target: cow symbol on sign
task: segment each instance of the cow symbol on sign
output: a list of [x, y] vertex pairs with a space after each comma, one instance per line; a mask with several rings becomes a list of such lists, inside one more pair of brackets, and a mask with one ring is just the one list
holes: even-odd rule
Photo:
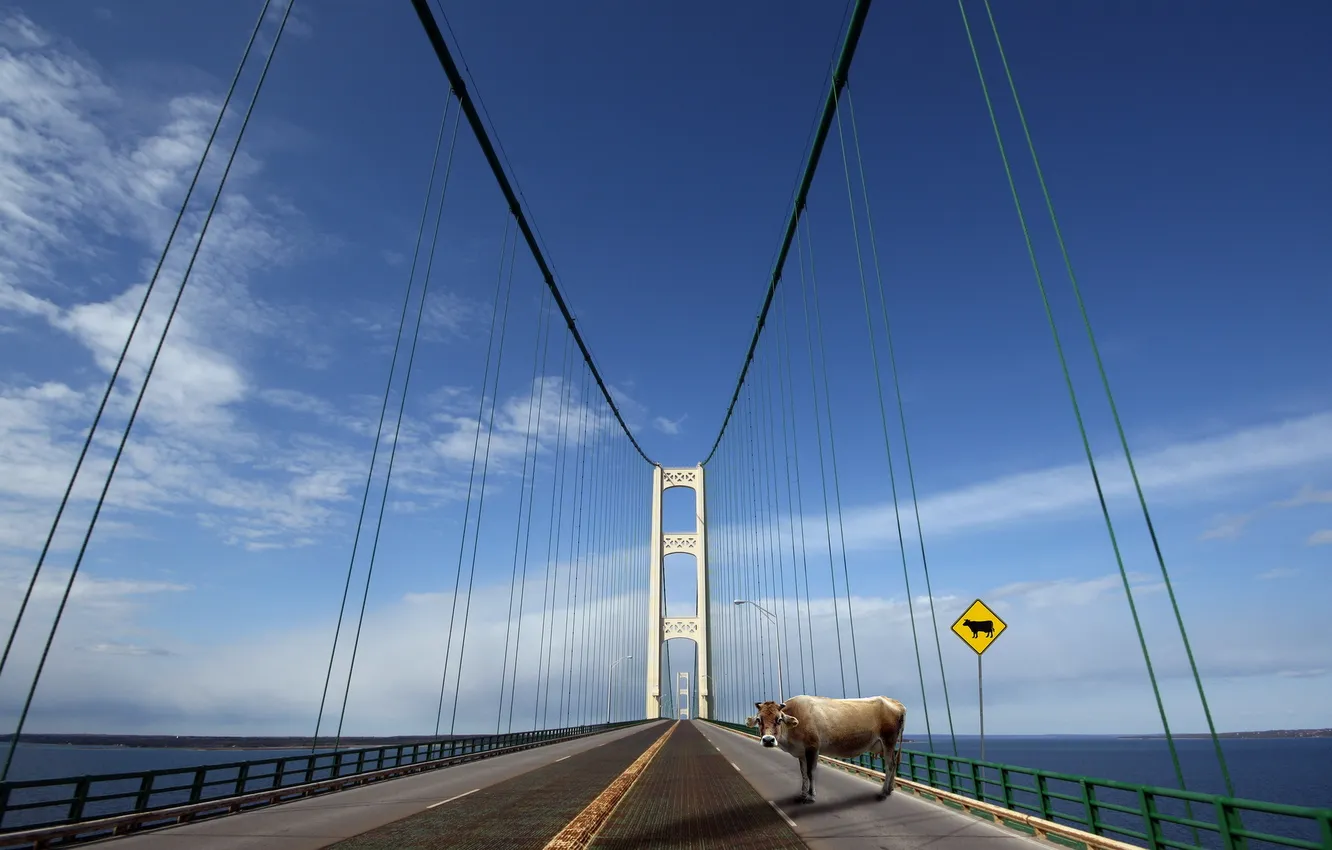
[[992, 638], [994, 637], [994, 625], [992, 620], [976, 620], [964, 619], [962, 625], [971, 630], [973, 640], [983, 633]]

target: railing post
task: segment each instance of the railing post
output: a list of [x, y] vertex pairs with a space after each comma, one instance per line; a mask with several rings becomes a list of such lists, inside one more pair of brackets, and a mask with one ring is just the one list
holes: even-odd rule
[[280, 759], [275, 763], [272, 788], [278, 788], [282, 786], [285, 775], [285, 771], [286, 759]]
[[1228, 798], [1218, 798], [1216, 802], [1218, 831], [1222, 841], [1222, 845], [1225, 850], [1245, 850], [1247, 846], [1247, 839], [1241, 835], [1235, 835], [1233, 830], [1242, 828], [1238, 812]]
[[1012, 796], [1012, 790], [1008, 768], [1000, 765], [999, 770], [1002, 800], [1004, 807], [1014, 811], [1014, 802]]
[[193, 803], [199, 802], [202, 796], [204, 782], [207, 771], [206, 766], [196, 769], [190, 792], [189, 802]]
[[1085, 779], [1080, 781], [1081, 792], [1087, 819], [1087, 830], [1093, 834], [1098, 835], [1102, 835], [1098, 825], [1095, 811], [1094, 790]]
[[976, 761], [970, 761], [971, 773], [971, 780], [973, 785], [974, 797], [981, 802], [986, 802], [985, 796], [981, 779], [981, 773], [982, 769]]
[[249, 763], [242, 763], [238, 771], [234, 792], [234, 794], [239, 795], [243, 794], [248, 781]]
[[1140, 788], [1138, 792], [1139, 800], [1145, 823], [1145, 830], [1149, 850], [1160, 850], [1161, 846], [1160, 841], [1162, 837], [1159, 824], [1156, 815], [1154, 800], [1145, 788]]
[[83, 810], [86, 803], [90, 788], [91, 778], [86, 776], [79, 779], [76, 784], [75, 791], [68, 810], [68, 818], [72, 821], [76, 821], [82, 818]]
[[1039, 808], [1041, 818], [1047, 820], [1052, 820], [1050, 812], [1048, 791], [1045, 776], [1039, 772], [1035, 774]]

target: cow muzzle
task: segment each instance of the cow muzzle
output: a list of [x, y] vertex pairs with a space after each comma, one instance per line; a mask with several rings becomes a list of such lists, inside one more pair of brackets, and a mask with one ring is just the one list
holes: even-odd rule
[[761, 739], [763, 746], [771, 748], [776, 746], [776, 738], [772, 735], [763, 735]]

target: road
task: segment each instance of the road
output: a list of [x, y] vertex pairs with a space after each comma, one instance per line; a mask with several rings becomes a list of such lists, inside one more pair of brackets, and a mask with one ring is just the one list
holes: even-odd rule
[[797, 761], [783, 750], [763, 748], [756, 739], [704, 722], [698, 724], [706, 737], [764, 798], [776, 805], [811, 850], [963, 850], [968, 847], [983, 850], [1049, 850], [1051, 845], [899, 790], [882, 802], [875, 797], [883, 784], [824, 764], [815, 770], [816, 802], [809, 804], [795, 803], [800, 789], [800, 775]]

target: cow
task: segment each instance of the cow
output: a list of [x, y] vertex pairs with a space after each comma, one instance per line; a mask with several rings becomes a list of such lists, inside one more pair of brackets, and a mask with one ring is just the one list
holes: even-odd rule
[[779, 747], [798, 759], [801, 775], [801, 792], [798, 802], [813, 802], [815, 798], [814, 773], [821, 754], [835, 757], [852, 758], [868, 752], [885, 759], [885, 777], [878, 799], [882, 800], [891, 795], [899, 763], [906, 708], [900, 701], [882, 696], [845, 699], [800, 695], [781, 703], [772, 701], [756, 702], [757, 715], [747, 718], [747, 726], [757, 728], [763, 747]]
[[975, 621], [968, 619], [964, 619], [962, 625], [971, 630], [973, 639], [977, 638], [979, 634], [983, 633], [992, 638], [994, 635], [994, 628], [993, 621], [989, 620]]

